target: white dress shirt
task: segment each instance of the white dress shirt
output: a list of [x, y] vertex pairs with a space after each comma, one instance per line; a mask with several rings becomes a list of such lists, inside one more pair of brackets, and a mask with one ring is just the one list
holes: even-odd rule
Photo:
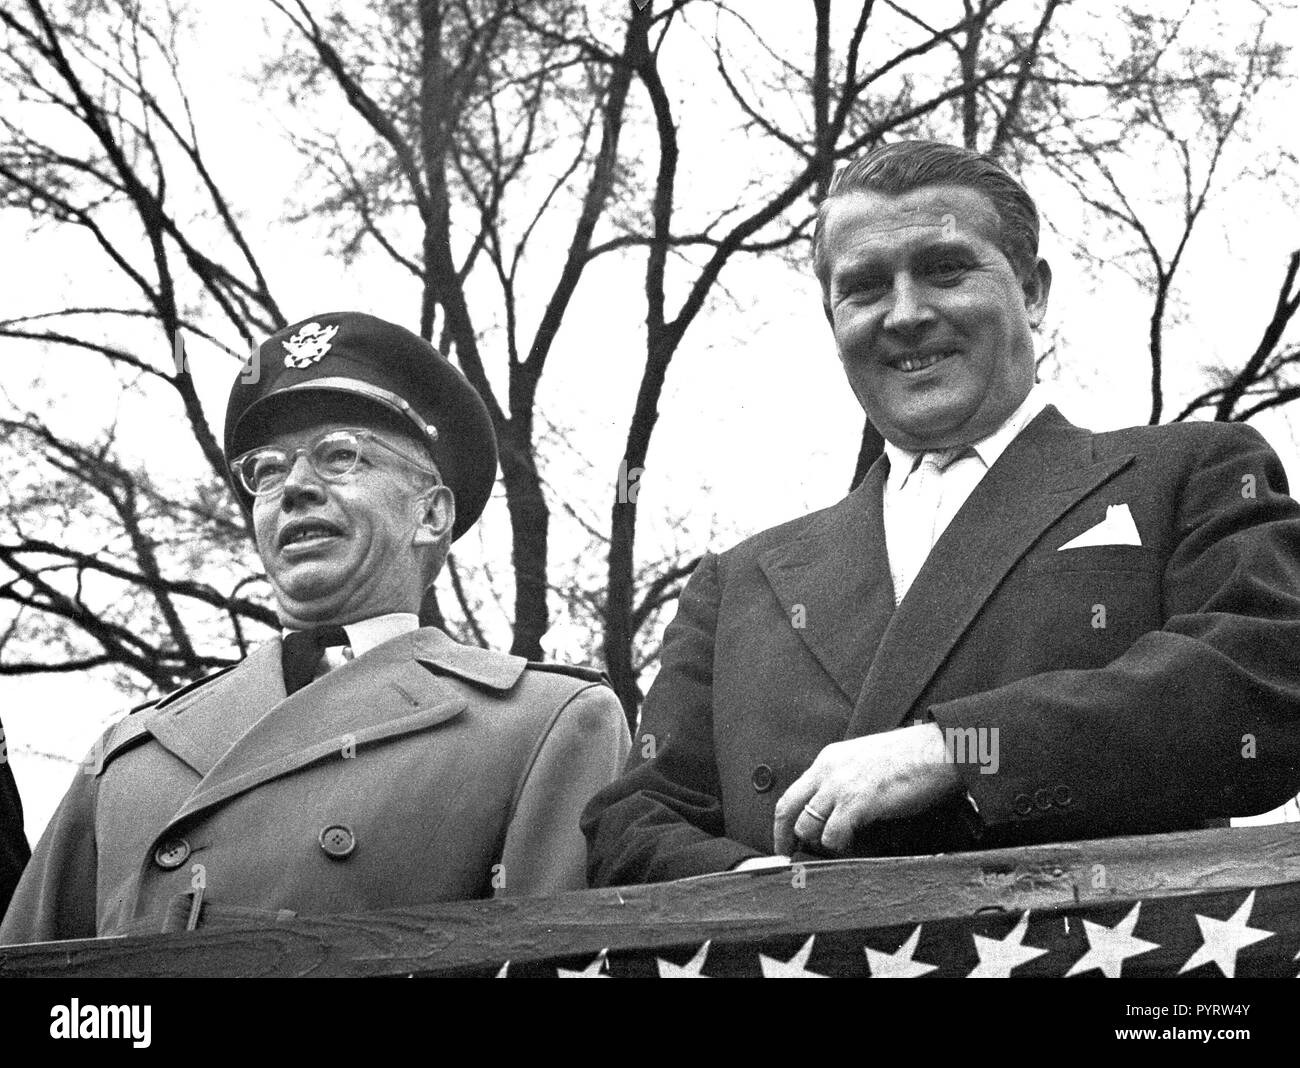
[[[928, 554], [983, 477], [1019, 433], [1051, 401], [1042, 385], [1035, 384], [1023, 402], [997, 430], [966, 448], [942, 472], [928, 466], [923, 470], [918, 466], [925, 453], [910, 452], [886, 440], [884, 450], [890, 465], [883, 496], [883, 517], [896, 605], [902, 600]], [[933, 480], [919, 486], [919, 477]]]
[[[349, 645], [327, 647], [316, 674], [318, 678], [347, 661], [396, 636], [419, 628], [418, 616], [414, 613], [391, 613], [344, 625], [344, 629], [349, 639]], [[287, 634], [293, 629], [287, 627], [282, 633]]]

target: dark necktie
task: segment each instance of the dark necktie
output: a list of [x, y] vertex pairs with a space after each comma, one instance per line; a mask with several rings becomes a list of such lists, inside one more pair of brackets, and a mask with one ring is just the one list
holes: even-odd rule
[[282, 662], [286, 694], [292, 694], [313, 681], [327, 646], [348, 646], [349, 640], [343, 626], [324, 626], [290, 633], [284, 636], [282, 643]]

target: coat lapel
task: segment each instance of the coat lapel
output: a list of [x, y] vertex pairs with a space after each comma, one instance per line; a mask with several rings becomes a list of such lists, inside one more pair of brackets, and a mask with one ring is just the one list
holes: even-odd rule
[[889, 462], [882, 455], [867, 473], [859, 487], [838, 505], [821, 514], [796, 541], [771, 548], [759, 556], [758, 563], [801, 640], [851, 702], [861, 690], [871, 659], [894, 609], [892, 578], [883, 548], [882, 489]]
[[386, 738], [423, 730], [459, 715], [469, 703], [417, 660], [431, 663], [459, 677], [507, 690], [524, 670], [525, 660], [461, 646], [439, 632], [422, 630], [399, 636], [338, 667], [293, 695], [285, 697], [278, 638], [255, 651], [242, 669], [210, 684], [214, 692], [227, 678], [235, 680], [203, 702], [185, 702], [164, 726], [158, 740], [204, 776], [185, 803], [171, 818], [169, 826], [271, 780], [325, 759], [338, 759], [348, 746], [359, 748]]
[[148, 729], [158, 743], [194, 770], [199, 777], [207, 775], [234, 744], [261, 716], [285, 699], [280, 642], [278, 637], [257, 648], [236, 668], [172, 700], [164, 700], [148, 722]]
[[1010, 570], [1051, 525], [1078, 502], [1129, 464], [1132, 456], [1116, 456], [1096, 463], [1092, 456], [1092, 432], [1071, 424], [1050, 405], [1012, 442], [982, 480], [942, 535], [885, 629], [850, 719], [846, 738], [899, 727], [967, 628]]

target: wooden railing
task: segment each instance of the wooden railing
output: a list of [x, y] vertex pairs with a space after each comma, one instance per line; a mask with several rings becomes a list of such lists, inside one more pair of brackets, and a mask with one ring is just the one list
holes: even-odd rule
[[917, 858], [858, 859], [538, 898], [442, 904], [356, 915], [300, 918], [263, 928], [28, 945], [0, 950], [0, 976], [206, 976], [555, 975], [558, 971], [619, 976], [692, 973], [711, 975], [817, 974], [1058, 975], [1095, 971], [1125, 975], [1297, 975], [1300, 963], [1300, 829], [1285, 824]]

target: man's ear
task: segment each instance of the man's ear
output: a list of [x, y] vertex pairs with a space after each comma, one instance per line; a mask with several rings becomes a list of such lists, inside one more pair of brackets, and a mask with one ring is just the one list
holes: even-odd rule
[[1052, 271], [1046, 259], [1038, 258], [1033, 268], [1023, 283], [1027, 313], [1032, 328], [1039, 326], [1045, 315], [1052, 282]]
[[455, 521], [455, 511], [454, 496], [449, 487], [440, 484], [425, 491], [418, 498], [419, 513], [418, 522], [414, 536], [414, 544], [435, 544], [453, 529]]

